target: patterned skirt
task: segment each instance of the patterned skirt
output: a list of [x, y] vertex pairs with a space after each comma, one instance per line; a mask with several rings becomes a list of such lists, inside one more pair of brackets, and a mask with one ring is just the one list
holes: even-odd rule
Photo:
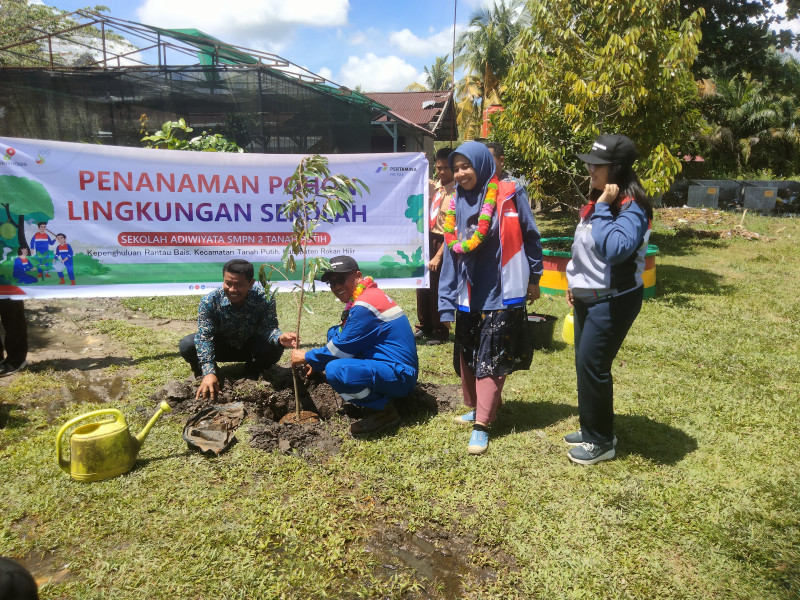
[[507, 375], [515, 371], [529, 369], [532, 361], [532, 349], [526, 334], [526, 312], [523, 306], [507, 309], [469, 312], [457, 311], [456, 318], [454, 353], [454, 367], [460, 375], [459, 358], [463, 357], [465, 363], [478, 378]]

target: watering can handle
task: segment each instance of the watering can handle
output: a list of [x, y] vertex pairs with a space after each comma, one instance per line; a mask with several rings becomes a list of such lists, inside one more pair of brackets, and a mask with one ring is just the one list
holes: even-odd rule
[[74, 425], [86, 419], [107, 415], [114, 415], [116, 421], [124, 421], [124, 415], [117, 409], [99, 409], [74, 418], [70, 420], [61, 427], [56, 436], [56, 451], [58, 462], [63, 471], [69, 472], [70, 468], [70, 461], [62, 459], [61, 445], [61, 441], [65, 432]]

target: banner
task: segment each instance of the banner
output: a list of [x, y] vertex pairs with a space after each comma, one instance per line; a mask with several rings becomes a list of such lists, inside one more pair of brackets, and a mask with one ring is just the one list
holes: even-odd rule
[[[263, 263], [282, 269], [282, 254], [291, 234], [291, 223], [281, 208], [289, 196], [284, 187], [304, 155], [242, 154], [145, 149], [0, 137], [0, 297], [39, 298], [202, 294], [221, 285], [223, 264], [234, 257], [251, 261], [257, 271]], [[328, 155], [331, 174], [341, 173], [362, 180], [370, 190], [362, 196], [355, 195], [354, 206], [332, 223], [320, 223], [308, 251], [309, 257], [347, 254], [356, 258], [363, 273], [374, 277], [383, 288], [428, 287], [427, 260], [428, 163], [423, 153]], [[287, 280], [275, 275], [271, 281], [281, 289], [289, 289], [300, 276], [299, 270]]]

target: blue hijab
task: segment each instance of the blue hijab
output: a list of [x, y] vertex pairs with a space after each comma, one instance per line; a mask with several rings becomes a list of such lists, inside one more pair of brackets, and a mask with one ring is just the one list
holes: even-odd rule
[[494, 173], [496, 168], [494, 158], [489, 149], [482, 143], [474, 141], [468, 141], [457, 148], [447, 159], [452, 170], [456, 154], [460, 154], [467, 158], [475, 171], [478, 181], [472, 190], [465, 190], [456, 183], [456, 213], [458, 236], [461, 241], [467, 239], [475, 232], [489, 181]]

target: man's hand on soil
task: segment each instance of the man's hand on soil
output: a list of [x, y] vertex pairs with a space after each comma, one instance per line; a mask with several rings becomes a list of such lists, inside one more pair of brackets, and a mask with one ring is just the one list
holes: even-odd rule
[[210, 398], [215, 401], [219, 393], [219, 380], [215, 374], [211, 373], [204, 376], [199, 387], [196, 395], [196, 399], [203, 398]]

